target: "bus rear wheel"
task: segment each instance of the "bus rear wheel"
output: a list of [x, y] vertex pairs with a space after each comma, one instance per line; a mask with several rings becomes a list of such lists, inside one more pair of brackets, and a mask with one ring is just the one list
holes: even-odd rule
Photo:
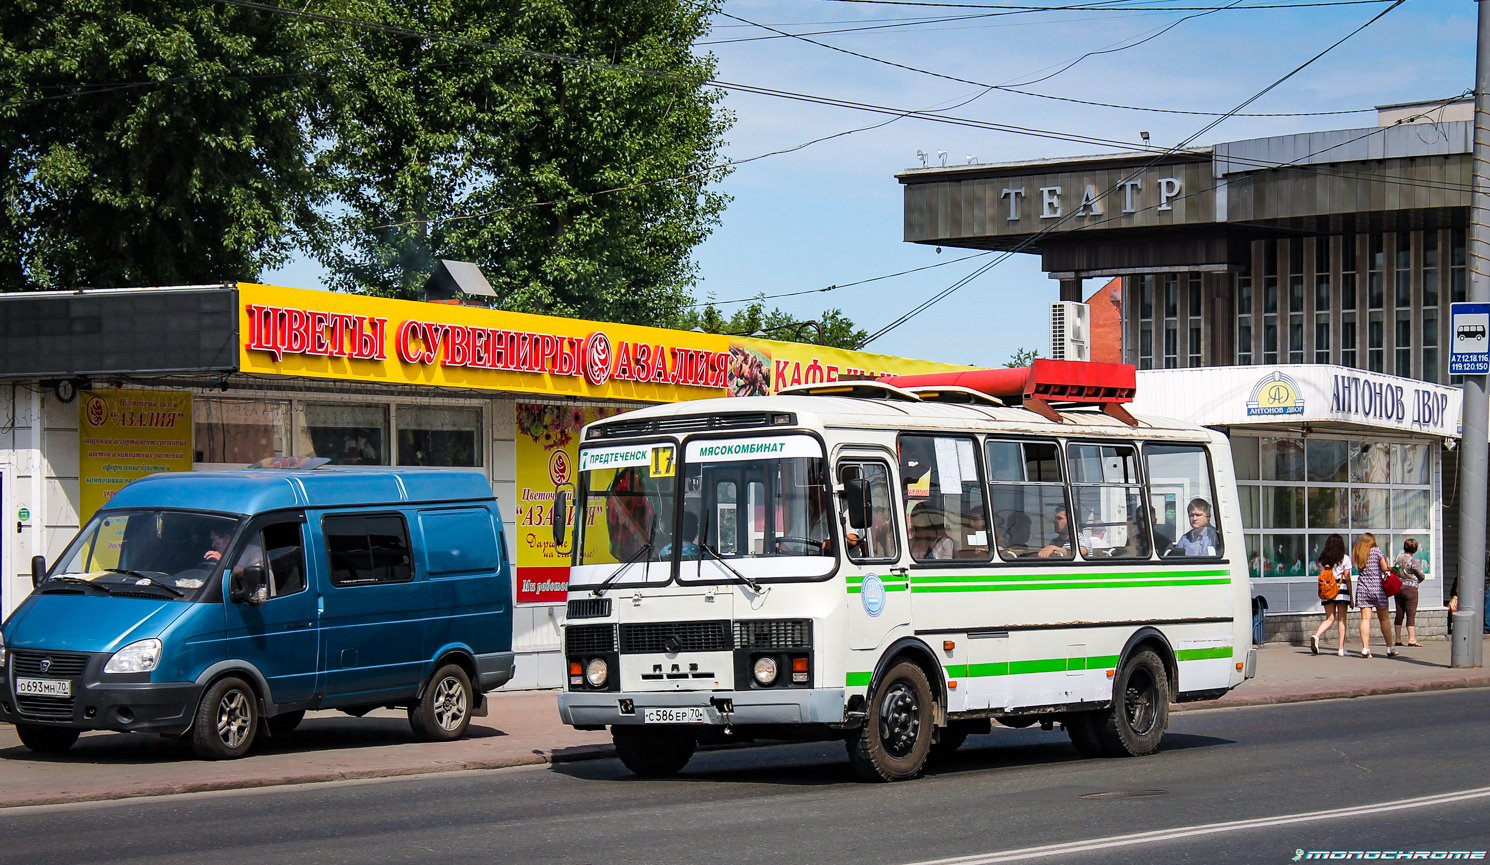
[[852, 732], [846, 742], [850, 764], [862, 779], [870, 781], [899, 781], [914, 778], [922, 772], [931, 749], [936, 715], [936, 700], [926, 676], [920, 667], [909, 661], [901, 661], [890, 668], [869, 694], [867, 716], [863, 725]]
[[1165, 664], [1153, 650], [1144, 649], [1132, 655], [1115, 676], [1113, 707], [1092, 716], [1096, 734], [1107, 754], [1115, 757], [1146, 756], [1157, 751], [1168, 723], [1170, 696], [1170, 686]]
[[1064, 728], [1076, 749], [1085, 757], [1093, 758], [1106, 756], [1107, 752], [1098, 733], [1098, 725], [1105, 716], [1106, 712], [1095, 712], [1085, 711], [1069, 713], [1062, 721]]
[[613, 742], [622, 763], [635, 774], [645, 777], [665, 777], [677, 774], [689, 762], [697, 744], [695, 735], [686, 729], [639, 726], [618, 726], [611, 727]]

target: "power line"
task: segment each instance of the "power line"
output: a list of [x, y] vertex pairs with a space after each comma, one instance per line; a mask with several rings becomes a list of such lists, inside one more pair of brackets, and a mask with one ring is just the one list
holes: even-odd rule
[[720, 301], [711, 300], [692, 304], [690, 308], [752, 302], [826, 292], [905, 275], [952, 264], [992, 254], [994, 251], [984, 251], [941, 262], [892, 273], [845, 283], [831, 285], [822, 288], [767, 295], [763, 294], [748, 298]]
[[[1081, 210], [1074, 210], [1037, 233], [1021, 241], [1012, 248], [951, 286], [943, 290], [864, 339], [855, 347], [861, 349], [882, 336], [894, 330], [970, 282], [978, 276], [1001, 263], [1074, 218]], [[1238, 112], [1278, 87], [1330, 52], [1398, 7], [1407, 0], [1394, 0], [1390, 6], [1250, 97], [1234, 108], [1232, 113]], [[1098, 196], [1098, 202], [1112, 194], [1126, 182], [1167, 156], [1180, 151], [1228, 118], [1223, 116], [1208, 123], [1187, 139], [1161, 153], [1144, 165], [1139, 167]]]
[[[1044, 12], [1078, 10], [1119, 11], [1202, 11], [1211, 7], [1147, 7], [1125, 6], [1120, 7], [1092, 4], [1082, 4], [1050, 7], [938, 2], [929, 2], [925, 0], [825, 0], [825, 2], [834, 2], [940, 8], [962, 8], [1016, 10], [1030, 12]], [[1397, 0], [1316, 0], [1316, 2], [1261, 4], [1232, 7], [1236, 11], [1259, 10], [1289, 8], [1304, 8], [1392, 3]]]

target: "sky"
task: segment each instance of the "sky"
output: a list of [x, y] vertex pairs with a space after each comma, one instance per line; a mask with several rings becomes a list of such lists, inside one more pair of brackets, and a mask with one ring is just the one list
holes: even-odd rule
[[[992, 3], [1036, 5], [1030, 0], [933, 0], [915, 5], [857, 0], [727, 0], [711, 31], [696, 47], [717, 57], [719, 80], [905, 109], [947, 109], [949, 115], [1140, 144], [1142, 130], [1158, 148], [1189, 139], [1214, 117], [1095, 107], [998, 91], [896, 67], [775, 33], [736, 19], [796, 34], [842, 31], [807, 37], [828, 46], [976, 83], [1024, 86], [1040, 94], [1150, 108], [1225, 113], [1391, 5], [1388, 1], [1298, 8], [1206, 11], [1220, 5], [1295, 4], [1320, 0], [1115, 0], [1107, 5], [1164, 11], [1080, 10], [1029, 13], [976, 7]], [[735, 117], [724, 154], [735, 161], [837, 135], [808, 147], [741, 165], [717, 187], [732, 198], [712, 236], [696, 249], [698, 300], [725, 301], [818, 289], [938, 264], [916, 273], [828, 291], [766, 301], [806, 319], [834, 306], [873, 333], [988, 260], [950, 263], [970, 251], [905, 243], [902, 239], [902, 188], [894, 175], [919, 164], [918, 150], [950, 165], [1070, 156], [1115, 150], [908, 118], [875, 129], [839, 134], [886, 121], [885, 115], [728, 91], [723, 104]], [[1375, 105], [1452, 97], [1474, 84], [1475, 3], [1470, 0], [1409, 0], [1244, 110], [1252, 114], [1368, 110], [1330, 116], [1231, 117], [1194, 142], [1198, 145], [1316, 130], [1375, 126]], [[1048, 353], [1047, 305], [1058, 298], [1057, 285], [1040, 271], [1038, 255], [1016, 255], [867, 347], [875, 352], [956, 363], [999, 367], [1020, 347]], [[320, 288], [321, 268], [299, 257], [263, 281], [310, 288]], [[1091, 279], [1085, 292], [1097, 291], [1103, 280]]]

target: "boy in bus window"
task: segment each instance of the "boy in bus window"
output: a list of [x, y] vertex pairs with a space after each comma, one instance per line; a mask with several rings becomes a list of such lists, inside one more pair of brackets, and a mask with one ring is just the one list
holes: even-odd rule
[[1175, 545], [1175, 554], [1190, 557], [1213, 557], [1218, 555], [1218, 543], [1215, 530], [1211, 523], [1212, 511], [1210, 504], [1204, 498], [1194, 498], [1187, 507], [1190, 530], [1179, 538]]

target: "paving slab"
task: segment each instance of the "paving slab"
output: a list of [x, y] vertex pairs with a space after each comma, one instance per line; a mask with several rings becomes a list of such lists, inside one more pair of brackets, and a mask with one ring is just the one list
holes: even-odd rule
[[[467, 738], [449, 743], [416, 742], [403, 712], [378, 710], [358, 720], [334, 711], [310, 713], [293, 736], [264, 740], [243, 760], [213, 762], [197, 760], [186, 742], [153, 736], [99, 732], [85, 733], [71, 750], [61, 755], [36, 755], [20, 744], [13, 727], [0, 723], [0, 808], [244, 788], [496, 768], [614, 756], [608, 732], [579, 732], [559, 723], [555, 691], [521, 691], [489, 694], [489, 716], [473, 720]], [[1450, 669], [1448, 640], [1436, 640], [1388, 659], [1383, 648], [1374, 659], [1335, 656], [1333, 645], [1316, 657], [1306, 648], [1270, 644], [1259, 649], [1258, 675], [1219, 700], [1175, 706], [1180, 711], [1470, 687], [1490, 687], [1490, 671]]]

